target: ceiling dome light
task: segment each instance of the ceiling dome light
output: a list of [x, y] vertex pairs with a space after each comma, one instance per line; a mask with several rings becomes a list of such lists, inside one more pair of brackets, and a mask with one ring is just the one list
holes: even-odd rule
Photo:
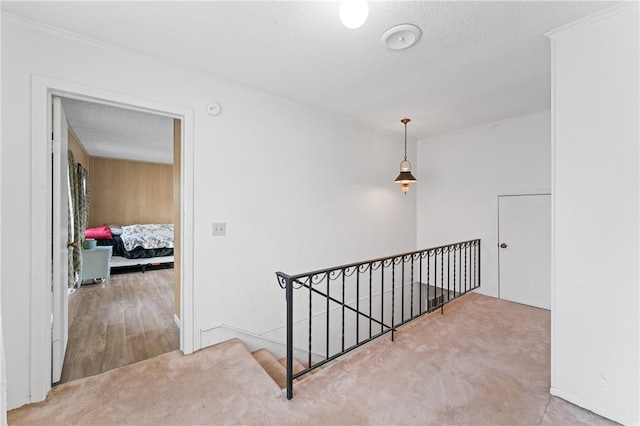
[[381, 38], [381, 41], [384, 47], [391, 50], [398, 50], [405, 49], [412, 46], [418, 42], [421, 37], [421, 32], [420, 28], [412, 24], [400, 24], [402, 25], [397, 25], [385, 31]]
[[342, 22], [347, 28], [354, 29], [358, 28], [364, 24], [368, 16], [369, 7], [367, 1], [368, 0], [341, 0], [339, 7], [339, 16]]

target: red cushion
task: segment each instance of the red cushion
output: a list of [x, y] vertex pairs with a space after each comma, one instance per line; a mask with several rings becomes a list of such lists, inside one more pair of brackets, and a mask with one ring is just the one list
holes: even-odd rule
[[101, 239], [105, 239], [109, 240], [113, 239], [112, 234], [108, 226], [100, 226], [102, 227], [88, 228], [85, 231], [85, 238]]

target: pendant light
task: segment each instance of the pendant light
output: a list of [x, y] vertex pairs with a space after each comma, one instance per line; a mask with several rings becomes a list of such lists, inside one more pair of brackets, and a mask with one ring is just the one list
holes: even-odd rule
[[409, 184], [417, 182], [416, 178], [412, 175], [411, 170], [411, 163], [407, 159], [407, 124], [411, 119], [405, 118], [400, 121], [404, 124], [405, 129], [404, 148], [404, 160], [400, 164], [400, 173], [396, 179], [395, 178], [395, 183], [398, 183], [402, 185], [402, 191], [406, 194], [409, 190]]

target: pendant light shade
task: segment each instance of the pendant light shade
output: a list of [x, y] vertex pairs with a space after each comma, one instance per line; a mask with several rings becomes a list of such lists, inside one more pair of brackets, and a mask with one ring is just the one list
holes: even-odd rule
[[407, 132], [406, 125], [411, 119], [405, 118], [401, 120], [405, 127], [404, 152], [405, 152], [404, 159], [400, 164], [400, 173], [394, 182], [402, 185], [402, 191], [406, 194], [409, 190], [409, 185], [418, 181], [412, 174], [411, 169], [411, 163], [407, 159]]
[[405, 171], [402, 167], [400, 173], [395, 180], [396, 183], [402, 184], [402, 191], [405, 193], [409, 191], [409, 184], [417, 182], [416, 178], [412, 174], [409, 166]]

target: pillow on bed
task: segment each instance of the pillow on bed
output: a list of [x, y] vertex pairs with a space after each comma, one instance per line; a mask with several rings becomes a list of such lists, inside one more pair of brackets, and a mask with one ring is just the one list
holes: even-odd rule
[[119, 226], [109, 226], [110, 231], [113, 237], [114, 236], [118, 236], [122, 234], [123, 232], [123, 228]]
[[85, 238], [91, 238], [96, 239], [109, 240], [113, 239], [111, 231], [108, 226], [101, 226], [103, 227], [87, 228], [85, 231]]

